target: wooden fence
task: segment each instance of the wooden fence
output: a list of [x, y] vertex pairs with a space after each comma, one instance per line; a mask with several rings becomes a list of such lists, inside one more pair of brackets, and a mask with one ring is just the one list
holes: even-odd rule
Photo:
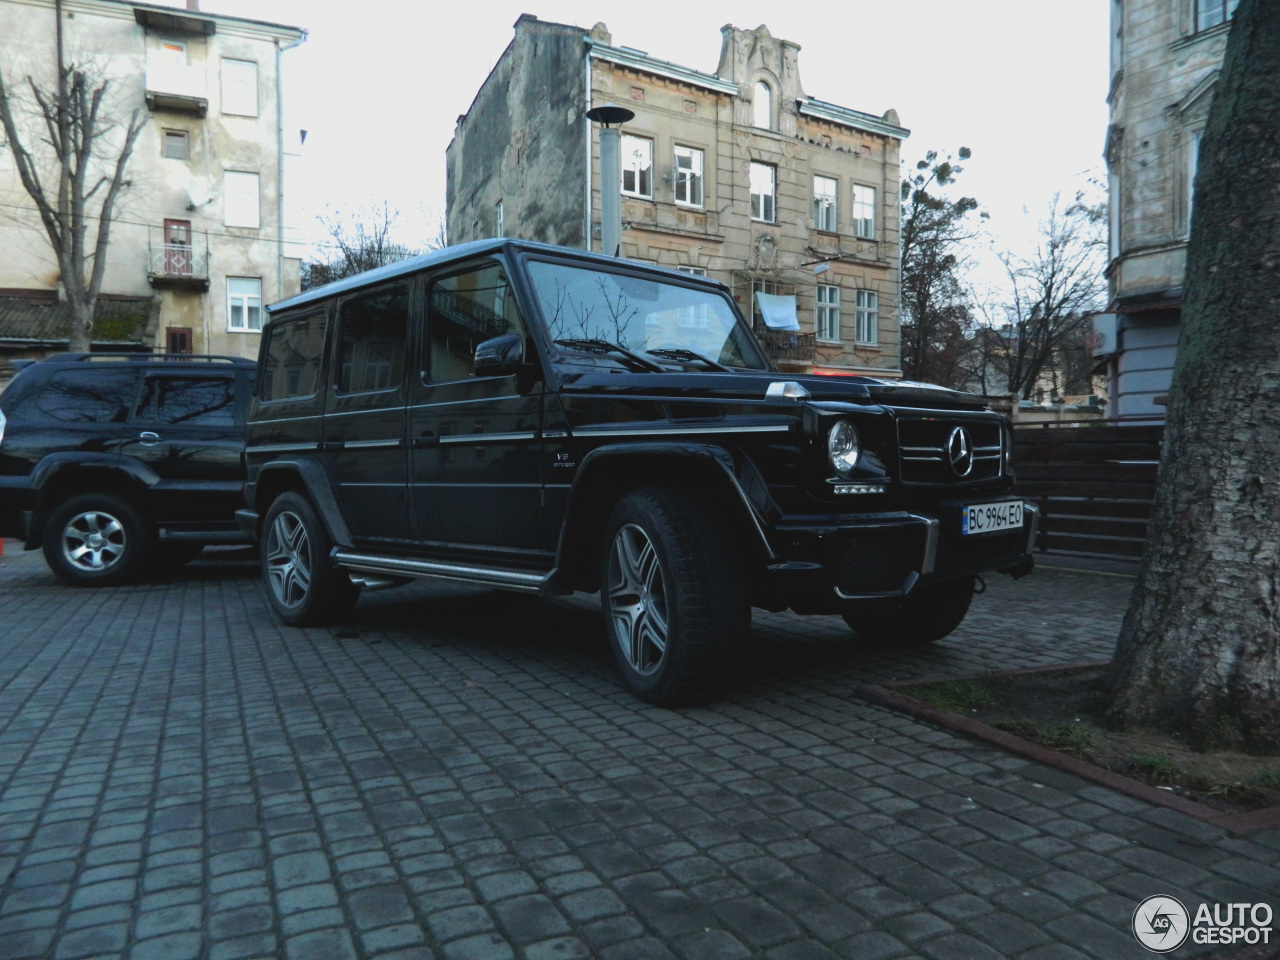
[[1147, 534], [1163, 432], [1163, 425], [1047, 424], [1014, 428], [1014, 461], [1018, 492], [1041, 506], [1042, 516], [1035, 548], [1038, 554], [1136, 562], [1140, 559]]

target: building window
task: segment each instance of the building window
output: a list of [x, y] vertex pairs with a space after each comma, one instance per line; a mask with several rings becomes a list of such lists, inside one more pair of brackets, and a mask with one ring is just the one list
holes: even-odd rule
[[702, 267], [686, 265], [681, 265], [676, 268], [679, 272], [681, 272], [700, 277], [706, 277], [707, 273], [706, 269]]
[[258, 117], [257, 62], [222, 58], [221, 89], [222, 99], [221, 108], [223, 114]]
[[837, 232], [837, 180], [823, 176], [813, 176], [813, 213], [814, 229], [829, 232]]
[[231, 171], [224, 171], [224, 225], [255, 228], [260, 227], [259, 188], [259, 175], [254, 173]]
[[754, 89], [753, 112], [753, 126], [763, 129], [772, 129], [772, 111], [771, 107], [772, 95], [771, 89], [767, 83], [762, 81], [756, 83]]
[[166, 327], [166, 352], [170, 354], [193, 354], [193, 332], [191, 328]]
[[496, 206], [496, 229], [495, 236], [501, 238], [505, 236], [504, 213], [504, 202], [500, 200]]
[[166, 158], [181, 160], [185, 161], [189, 159], [189, 137], [187, 131], [166, 129], [162, 132], [162, 155]]
[[815, 324], [816, 338], [823, 341], [839, 342], [841, 338], [840, 329], [840, 290], [839, 286], [819, 284], [816, 288]]
[[227, 303], [228, 331], [257, 332], [262, 330], [261, 289], [261, 278], [249, 278], [227, 277]]
[[854, 234], [860, 238], [875, 239], [875, 204], [876, 192], [874, 188], [858, 185], [854, 185], [853, 190], [853, 206], [852, 213]]
[[1196, 0], [1195, 5], [1196, 9], [1195, 22], [1197, 31], [1203, 31], [1219, 25], [1231, 19], [1238, 4], [1238, 0]]
[[191, 221], [167, 219], [163, 223], [164, 239], [164, 273], [170, 275], [191, 275], [193, 271], [193, 255]]
[[699, 149], [677, 146], [675, 150], [676, 167], [675, 199], [677, 204], [699, 207], [703, 206], [703, 151]]
[[776, 191], [776, 169], [770, 165], [752, 162], [749, 167], [751, 219], [771, 223], [776, 219], [775, 205]]
[[621, 141], [622, 194], [646, 198], [653, 198], [652, 178], [653, 140], [623, 134]]
[[860, 343], [873, 344], [877, 342], [878, 319], [878, 295], [874, 292], [866, 290], [857, 290], [855, 296], [855, 340]]
[[157, 61], [160, 65], [170, 67], [184, 67], [188, 65], [187, 47], [184, 42], [178, 41], [165, 40], [160, 42]]

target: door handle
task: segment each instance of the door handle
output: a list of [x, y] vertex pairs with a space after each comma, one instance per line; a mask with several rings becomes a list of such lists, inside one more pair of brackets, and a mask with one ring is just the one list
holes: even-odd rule
[[142, 446], [153, 446], [159, 443], [161, 439], [157, 433], [150, 431], [142, 431], [138, 438]]
[[427, 430], [423, 435], [412, 439], [412, 446], [417, 447], [431, 447], [438, 446], [440, 441], [439, 437]]

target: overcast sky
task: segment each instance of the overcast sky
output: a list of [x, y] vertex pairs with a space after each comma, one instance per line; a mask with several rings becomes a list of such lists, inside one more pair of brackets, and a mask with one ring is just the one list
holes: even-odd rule
[[[716, 68], [723, 24], [752, 28], [765, 23], [773, 35], [800, 44], [800, 78], [807, 95], [875, 115], [894, 107], [911, 134], [902, 149], [907, 168], [929, 150], [973, 149], [960, 186], [990, 210], [992, 231], [1004, 239], [1025, 235], [1024, 207], [1033, 221], [1056, 191], [1071, 195], [1086, 172], [1099, 170], [1107, 120], [1108, 4], [1103, 0], [1051, 3], [1034, 0], [923, 0], [905, 4], [852, 0], [830, 5], [765, 2], [643, 4], [573, 0], [489, 0], [425, 3], [418, 0], [201, 0], [202, 10], [297, 25], [310, 33], [303, 46], [286, 54], [287, 81], [298, 124], [307, 129], [303, 185], [308, 219], [327, 203], [350, 205], [385, 197], [403, 212], [404, 241], [421, 241], [429, 232], [424, 218], [445, 209], [445, 152], [456, 122], [513, 36], [512, 25], [521, 13], [587, 28], [603, 20], [615, 42], [708, 73]], [[303, 223], [308, 236], [316, 235], [313, 223]]]

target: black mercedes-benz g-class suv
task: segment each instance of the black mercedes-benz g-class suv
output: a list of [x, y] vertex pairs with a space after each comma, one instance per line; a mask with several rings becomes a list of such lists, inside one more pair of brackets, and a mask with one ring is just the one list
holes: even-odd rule
[[743, 659], [751, 607], [841, 615], [859, 636], [913, 645], [944, 637], [962, 621], [981, 573], [1028, 574], [1037, 510], [1011, 493], [1010, 425], [976, 397], [932, 386], [868, 378], [777, 373], [721, 283], [618, 259], [522, 241], [496, 239], [449, 248], [309, 291], [271, 307], [247, 429], [246, 533], [260, 537], [263, 576], [271, 606], [287, 624], [317, 623], [348, 612], [361, 587], [435, 578], [545, 595], [599, 591], [611, 649], [630, 689], [654, 703], [673, 704], [704, 698], [732, 681]]
[[239, 529], [234, 512], [242, 505], [244, 416], [256, 364], [244, 358], [219, 356], [91, 353], [58, 355], [24, 367], [0, 396], [0, 536], [22, 539], [27, 550], [42, 547], [51, 570], [68, 584], [83, 586], [120, 584], [134, 578], [144, 566], [172, 566], [193, 560], [208, 543], [249, 543]]

